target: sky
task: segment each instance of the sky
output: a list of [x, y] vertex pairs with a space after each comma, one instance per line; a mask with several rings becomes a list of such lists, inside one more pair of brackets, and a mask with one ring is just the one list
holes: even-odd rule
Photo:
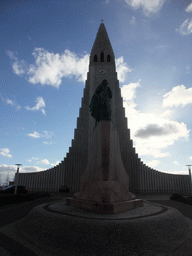
[[192, 120], [191, 116], [192, 100], [192, 1], [186, 0], [96, 0], [11, 0], [0, 0], [0, 26], [1, 30], [0, 51], [0, 167], [0, 183], [4, 184], [8, 180], [13, 180], [17, 162], [22, 165], [19, 172], [32, 172], [45, 170], [54, 166], [63, 160], [70, 146], [73, 138], [87, 74], [89, 62], [89, 57], [100, 23], [103, 18], [112, 46], [116, 60], [116, 67], [128, 123], [135, 149], [142, 161], [151, 167], [163, 172], [178, 174], [188, 174], [187, 164], [192, 164]]

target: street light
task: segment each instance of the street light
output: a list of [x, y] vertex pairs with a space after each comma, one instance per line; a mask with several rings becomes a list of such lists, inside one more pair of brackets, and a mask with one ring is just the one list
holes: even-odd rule
[[17, 174], [15, 178], [15, 190], [14, 194], [17, 194], [17, 189], [19, 178], [19, 167], [23, 164], [15, 164], [17, 167]]
[[191, 167], [192, 165], [185, 165], [188, 166], [189, 175], [190, 181], [190, 192], [192, 196], [192, 181], [191, 177], [192, 179], [191, 172]]

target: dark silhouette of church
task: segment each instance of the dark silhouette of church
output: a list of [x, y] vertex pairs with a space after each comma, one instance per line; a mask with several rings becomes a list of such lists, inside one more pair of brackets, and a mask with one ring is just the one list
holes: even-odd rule
[[77, 127], [74, 132], [74, 138], [67, 154], [63, 161], [53, 168], [44, 171], [33, 173], [19, 173], [19, 184], [26, 185], [29, 190], [41, 190], [58, 191], [61, 186], [67, 186], [71, 192], [75, 192], [79, 191], [80, 181], [80, 176], [85, 169], [90, 151], [92, 140], [92, 132], [95, 125], [95, 121], [90, 112], [89, 106], [93, 95], [98, 85], [105, 79], [107, 80], [113, 95], [111, 102], [111, 112], [112, 110], [111, 120], [115, 126], [118, 132], [122, 160], [126, 171], [129, 176], [130, 183], [129, 188], [130, 192], [137, 193], [173, 193], [190, 194], [190, 175], [177, 175], [160, 172], [145, 165], [138, 156], [133, 145], [133, 143], [130, 137], [130, 130], [127, 126], [127, 119], [125, 116], [125, 111], [117, 77], [115, 62], [115, 57], [113, 51], [105, 26], [102, 21], [100, 25], [90, 56], [89, 70], [85, 84], [84, 93], [81, 106], [77, 120]]

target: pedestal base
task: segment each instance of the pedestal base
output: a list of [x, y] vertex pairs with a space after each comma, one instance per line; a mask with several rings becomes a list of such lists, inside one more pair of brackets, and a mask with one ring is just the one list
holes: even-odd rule
[[71, 206], [87, 210], [92, 212], [104, 214], [112, 214], [124, 212], [138, 207], [142, 207], [143, 205], [143, 201], [142, 199], [138, 199], [120, 202], [112, 203], [98, 203], [90, 201], [80, 200], [72, 198], [67, 198], [66, 200], [66, 204], [70, 206]]

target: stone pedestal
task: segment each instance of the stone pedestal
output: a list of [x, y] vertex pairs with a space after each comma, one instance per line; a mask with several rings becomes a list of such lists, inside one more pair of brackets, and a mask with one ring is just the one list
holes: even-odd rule
[[139, 199], [135, 199], [135, 195], [129, 192], [129, 178], [124, 168], [121, 156], [119, 142], [118, 134], [114, 126], [111, 121], [104, 120], [99, 122], [99, 123], [93, 132], [92, 150], [85, 170], [80, 179], [80, 192], [76, 193], [73, 198], [68, 198], [66, 202], [69, 205], [99, 213], [116, 213], [126, 211], [143, 205], [143, 201]]

